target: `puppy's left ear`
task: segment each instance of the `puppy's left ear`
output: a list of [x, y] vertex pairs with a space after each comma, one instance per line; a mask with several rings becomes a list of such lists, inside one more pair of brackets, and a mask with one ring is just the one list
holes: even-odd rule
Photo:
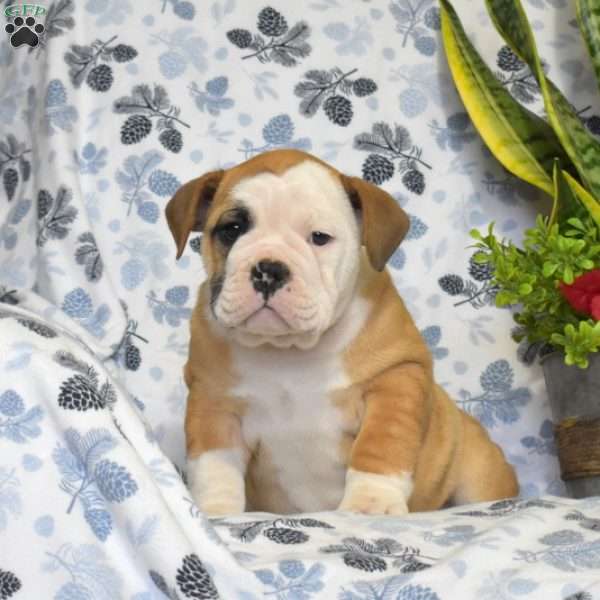
[[210, 205], [217, 190], [225, 171], [221, 170], [210, 172], [183, 185], [169, 201], [166, 207], [166, 216], [168, 224], [177, 246], [177, 260], [182, 256], [190, 231], [203, 231]]
[[341, 175], [342, 183], [354, 208], [360, 211], [362, 226], [362, 243], [366, 248], [371, 265], [378, 271], [382, 271], [387, 261], [394, 252], [406, 235], [410, 226], [409, 218], [391, 195], [375, 185], [360, 178]]

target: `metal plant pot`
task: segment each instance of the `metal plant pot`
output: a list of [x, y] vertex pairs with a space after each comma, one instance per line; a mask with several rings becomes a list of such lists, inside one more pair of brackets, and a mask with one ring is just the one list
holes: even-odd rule
[[564, 356], [557, 352], [548, 355], [542, 359], [544, 375], [554, 422], [554, 434], [557, 445], [562, 478], [571, 497], [578, 498], [600, 495], [600, 353], [591, 354], [589, 367], [585, 369], [564, 365]]

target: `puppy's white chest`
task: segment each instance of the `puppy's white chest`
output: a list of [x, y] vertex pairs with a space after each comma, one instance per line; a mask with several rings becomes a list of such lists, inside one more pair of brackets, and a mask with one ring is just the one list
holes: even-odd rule
[[332, 392], [345, 387], [349, 384], [338, 356], [326, 358], [309, 358], [301, 351], [274, 351], [245, 353], [239, 357], [238, 366], [243, 377], [235, 393], [246, 400], [247, 408], [242, 423], [242, 431], [246, 445], [255, 452], [250, 475], [261, 499], [261, 508], [282, 512], [313, 511], [336, 507], [342, 499], [346, 466], [342, 452], [344, 425], [342, 411], [333, 403]]

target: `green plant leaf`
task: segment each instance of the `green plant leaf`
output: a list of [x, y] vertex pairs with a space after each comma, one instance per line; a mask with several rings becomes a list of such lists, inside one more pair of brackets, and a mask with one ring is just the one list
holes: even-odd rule
[[563, 278], [564, 282], [568, 284], [572, 284], [574, 280], [574, 276], [572, 268], [569, 266], [565, 266], [563, 274]]
[[573, 217], [568, 219], [568, 224], [577, 229], [581, 231], [585, 231], [585, 227], [580, 219], [576, 217]]
[[518, 289], [519, 293], [523, 296], [525, 296], [529, 294], [533, 291], [533, 287], [528, 283], [522, 283], [519, 287]]
[[514, 302], [513, 295], [509, 292], [503, 290], [498, 293], [496, 297], [496, 302], [497, 306], [501, 307], [509, 305]]
[[585, 259], [581, 261], [581, 268], [586, 270], [590, 270], [594, 268], [594, 262], [590, 259]]
[[572, 217], [582, 226], [580, 219], [585, 217], [587, 211], [585, 207], [578, 199], [571, 187], [567, 182], [564, 173], [560, 168], [558, 161], [555, 161], [554, 166], [553, 178], [554, 188], [554, 201], [549, 223], [551, 225], [556, 223], [563, 222]]
[[570, 161], [552, 128], [542, 119], [518, 103], [494, 76], [466, 35], [458, 16], [448, 0], [440, 0], [443, 38], [447, 59], [457, 88], [471, 120], [490, 149], [499, 161], [513, 174], [550, 194], [554, 192], [552, 176], [554, 159], [559, 159], [564, 169], [569, 167]]
[[577, 18], [580, 30], [587, 46], [596, 75], [597, 83], [600, 87], [600, 3], [596, 0], [576, 0], [576, 6]]
[[578, 321], [577, 328], [572, 324], [565, 325], [563, 329], [564, 334], [555, 333], [551, 335], [551, 342], [557, 347], [563, 347], [565, 355], [565, 363], [568, 365], [576, 365], [581, 368], [587, 368], [589, 363], [588, 356], [600, 350], [600, 323], [589, 320]]
[[554, 263], [546, 262], [543, 266], [543, 273], [544, 277], [549, 277], [553, 275], [556, 271], [558, 267], [558, 264]]
[[487, 7], [495, 26], [514, 52], [529, 65], [542, 90], [546, 112], [551, 125], [585, 185], [594, 196], [600, 197], [600, 144], [585, 127], [568, 101], [560, 91], [544, 73], [530, 25], [520, 0], [486, 0]]
[[592, 195], [576, 180], [568, 173], [563, 171], [562, 174], [564, 181], [573, 194], [585, 208], [600, 230], [600, 205]]

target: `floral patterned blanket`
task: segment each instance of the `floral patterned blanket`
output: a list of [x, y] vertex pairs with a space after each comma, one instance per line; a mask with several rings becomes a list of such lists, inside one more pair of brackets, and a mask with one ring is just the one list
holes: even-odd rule
[[[125, 600], [224, 598], [443, 600], [458, 598], [600, 598], [600, 498], [577, 502], [563, 498], [542, 375], [531, 348], [517, 348], [510, 339], [511, 314], [495, 308], [490, 272], [471, 260], [469, 230], [493, 222], [505, 235], [517, 237], [545, 203], [503, 171], [484, 148], [454, 90], [441, 48], [439, 12], [434, 0], [308, 0], [302, 3], [225, 0], [47, 0], [19, 17], [20, 3], [3, 0], [0, 76], [0, 599]], [[411, 216], [411, 231], [388, 266], [435, 359], [436, 377], [461, 407], [482, 421], [518, 469], [522, 499], [391, 519], [329, 513], [287, 516], [248, 514], [210, 522], [196, 509], [185, 486], [182, 424], [186, 393], [181, 374], [188, 344], [188, 320], [202, 272], [196, 236], [179, 262], [163, 216], [165, 203], [181, 183], [213, 168], [229, 166], [262, 151], [282, 147], [302, 148], [388, 189]], [[584, 126], [599, 134], [596, 91], [567, 0], [525, 0], [553, 78], [575, 101]], [[534, 110], [541, 111], [540, 94], [525, 66], [497, 38], [480, 2], [455, 1], [471, 37], [513, 95]]]

